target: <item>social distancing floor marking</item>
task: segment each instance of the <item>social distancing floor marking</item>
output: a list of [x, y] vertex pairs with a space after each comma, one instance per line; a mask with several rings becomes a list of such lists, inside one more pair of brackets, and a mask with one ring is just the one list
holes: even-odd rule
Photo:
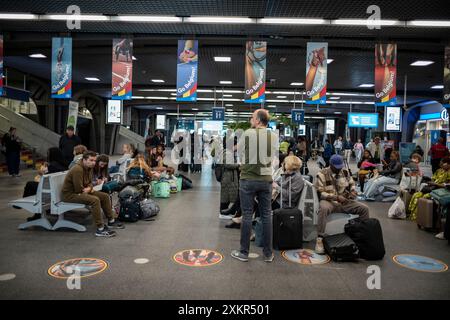
[[200, 267], [211, 266], [220, 263], [223, 259], [223, 255], [218, 252], [212, 250], [206, 249], [187, 249], [182, 251], [178, 252], [173, 256], [173, 260], [177, 263], [188, 266], [196, 267]]
[[4, 274], [0, 275], [0, 281], [8, 281], [12, 280], [16, 278], [16, 275], [11, 273], [7, 274]]
[[320, 255], [309, 249], [296, 249], [294, 250], [290, 250], [282, 251], [282, 256], [287, 260], [292, 262], [301, 264], [306, 265], [312, 265], [325, 264], [330, 261], [330, 257], [327, 255]]
[[448, 270], [448, 265], [441, 261], [436, 259], [424, 256], [412, 254], [398, 254], [392, 258], [395, 263], [403, 267], [418, 271], [425, 272], [433, 272], [437, 273], [440, 272], [444, 272]]
[[102, 259], [94, 258], [76, 258], [58, 262], [51, 266], [48, 270], [48, 274], [53, 277], [61, 279], [66, 279], [75, 274], [81, 278], [93, 276], [98, 274], [104, 271], [108, 268], [108, 263]]
[[143, 258], [139, 258], [137, 259], [136, 260], [135, 258], [134, 263], [139, 264], [145, 264], [149, 262], [149, 259]]

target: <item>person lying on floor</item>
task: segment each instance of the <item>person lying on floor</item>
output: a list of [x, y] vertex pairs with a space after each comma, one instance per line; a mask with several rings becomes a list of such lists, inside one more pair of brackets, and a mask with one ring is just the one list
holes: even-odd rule
[[374, 198], [379, 192], [379, 188], [387, 184], [399, 184], [400, 182], [402, 171], [402, 165], [399, 160], [399, 151], [392, 151], [389, 164], [384, 166], [384, 170], [380, 171], [378, 176], [371, 179], [366, 182], [365, 190], [361, 196], [362, 200], [369, 200], [373, 201], [376, 199]]
[[[80, 203], [90, 206], [90, 211], [93, 215], [96, 228], [95, 236], [102, 237], [114, 237], [116, 233], [109, 228], [122, 229], [125, 227], [114, 218], [114, 214], [108, 194], [101, 192], [94, 191], [92, 183], [93, 177], [93, 169], [96, 163], [96, 153], [91, 151], [85, 151], [83, 155], [82, 159], [66, 174], [61, 192], [63, 201], [71, 203]], [[102, 210], [109, 220], [104, 224]]]
[[317, 175], [315, 185], [320, 197], [318, 217], [318, 225], [317, 227], [318, 235], [315, 248], [316, 253], [321, 254], [325, 253], [322, 239], [325, 232], [328, 216], [333, 213], [344, 213], [358, 215], [361, 219], [365, 219], [369, 218], [369, 209], [365, 204], [355, 201], [356, 195], [356, 189], [354, 181], [348, 170], [344, 169], [344, 162], [342, 156], [338, 155], [333, 155], [330, 160], [330, 166], [321, 170]]

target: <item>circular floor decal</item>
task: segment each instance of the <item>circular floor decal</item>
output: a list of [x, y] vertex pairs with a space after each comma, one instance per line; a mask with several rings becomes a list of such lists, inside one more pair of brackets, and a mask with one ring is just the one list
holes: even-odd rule
[[431, 258], [423, 256], [410, 254], [401, 254], [393, 256], [393, 260], [394, 262], [401, 266], [418, 271], [429, 272], [443, 272], [447, 270], [448, 266], [443, 262], [436, 259]]
[[323, 264], [330, 262], [330, 257], [327, 255], [322, 255], [316, 254], [313, 250], [305, 249], [297, 249], [295, 250], [282, 251], [282, 256], [287, 260], [293, 262], [306, 265], [310, 265]]
[[198, 267], [209, 266], [214, 265], [222, 261], [223, 257], [220, 253], [211, 250], [205, 249], [189, 249], [187, 250], [181, 251], [177, 253], [173, 256], [174, 261], [180, 264], [188, 266]]
[[70, 276], [74, 274], [75, 270], [79, 270], [80, 274], [79, 277], [87, 277], [95, 275], [104, 271], [108, 266], [107, 262], [103, 260], [95, 258], [76, 258], [74, 259], [70, 259], [65, 261], [59, 262], [55, 264], [48, 269], [48, 274], [56, 278], [63, 279], [69, 278]]

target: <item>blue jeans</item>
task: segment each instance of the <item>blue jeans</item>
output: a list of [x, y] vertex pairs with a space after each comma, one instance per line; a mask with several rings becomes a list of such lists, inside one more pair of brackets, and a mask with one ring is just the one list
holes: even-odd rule
[[20, 152], [8, 152], [6, 155], [6, 161], [8, 169], [8, 173], [11, 175], [16, 174], [16, 175], [19, 174], [20, 164]]
[[263, 246], [263, 252], [264, 256], [268, 257], [272, 255], [272, 217], [271, 206], [272, 186], [272, 182], [252, 180], [240, 180], [240, 188], [239, 186], [242, 217], [241, 229], [240, 252], [247, 257], [249, 255], [250, 241], [252, 229], [252, 220], [255, 195], [258, 202], [258, 210], [261, 215], [261, 219], [263, 226], [263, 238], [262, 242]]

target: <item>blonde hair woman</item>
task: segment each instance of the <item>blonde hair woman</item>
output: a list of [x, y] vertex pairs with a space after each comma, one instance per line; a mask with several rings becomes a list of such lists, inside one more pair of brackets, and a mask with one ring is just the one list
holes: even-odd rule
[[[283, 192], [283, 202], [282, 204], [283, 208], [292, 207], [296, 207], [300, 199], [300, 196], [304, 186], [304, 180], [300, 172], [302, 165], [301, 159], [292, 155], [285, 158], [283, 167], [284, 171], [280, 178], [273, 182], [273, 186], [279, 193], [272, 205], [272, 209], [280, 208], [281, 204], [281, 200], [280, 193]], [[291, 205], [289, 202], [289, 191], [291, 194]]]

